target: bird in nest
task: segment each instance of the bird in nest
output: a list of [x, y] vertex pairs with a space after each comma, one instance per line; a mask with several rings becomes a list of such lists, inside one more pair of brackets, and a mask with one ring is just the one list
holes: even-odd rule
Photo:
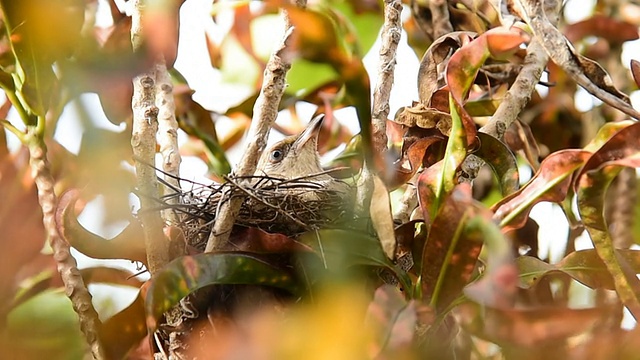
[[236, 225], [256, 227], [269, 232], [295, 236], [311, 230], [330, 225], [335, 225], [348, 219], [353, 213], [354, 186], [342, 180], [335, 178], [321, 166], [319, 154], [317, 150], [318, 137], [325, 115], [319, 115], [313, 119], [299, 135], [290, 136], [274, 144], [261, 155], [254, 175], [249, 177], [231, 177], [223, 184], [212, 185], [181, 193], [180, 210], [180, 226], [184, 232], [188, 244], [199, 249], [205, 244], [214, 222], [222, 197], [223, 187], [230, 186], [235, 190], [231, 195], [245, 197], [236, 220]]

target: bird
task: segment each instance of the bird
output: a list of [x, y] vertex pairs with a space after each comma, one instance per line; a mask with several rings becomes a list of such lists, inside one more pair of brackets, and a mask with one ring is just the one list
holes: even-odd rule
[[341, 180], [335, 178], [322, 168], [317, 148], [318, 142], [318, 136], [322, 126], [325, 115], [321, 114], [312, 119], [304, 130], [300, 133], [286, 138], [276, 143], [261, 155], [254, 176], [258, 177], [264, 176], [285, 181], [293, 181], [298, 180], [316, 184], [320, 193], [313, 191], [303, 193], [311, 200], [321, 196], [322, 191], [330, 192], [345, 193], [351, 192], [351, 186]]

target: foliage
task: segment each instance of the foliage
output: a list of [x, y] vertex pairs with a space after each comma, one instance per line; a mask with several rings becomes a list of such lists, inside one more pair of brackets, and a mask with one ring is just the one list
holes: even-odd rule
[[[176, 122], [187, 140], [180, 142], [180, 155], [200, 158], [213, 181], [228, 181], [232, 169], [228, 157], [249, 128], [271, 49], [264, 45], [283, 12], [294, 29], [286, 45], [293, 62], [286, 81], [290, 84], [277, 108], [292, 121], [275, 125], [274, 132], [292, 136], [304, 127], [297, 105], [310, 104], [326, 116], [317, 147], [321, 153], [341, 148], [330, 164], [334, 174], [356, 184], [368, 194], [349, 219], [293, 237], [237, 224], [224, 249], [209, 254], [193, 249], [175, 217], [181, 216], [170, 192], [153, 198], [165, 219], [164, 234], [175, 256], [145, 282], [126, 271], [101, 266], [79, 270], [85, 282], [124, 285], [140, 291], [131, 305], [98, 323], [98, 340], [105, 358], [151, 358], [169, 353], [202, 358], [427, 358], [636, 358], [639, 332], [621, 326], [624, 310], [637, 321], [640, 311], [640, 253], [638, 245], [638, 182], [640, 123], [628, 95], [640, 87], [640, 63], [633, 60], [628, 71], [619, 59], [625, 43], [638, 39], [639, 20], [630, 15], [640, 6], [620, 1], [597, 1], [590, 17], [566, 26], [557, 2], [520, 0], [497, 10], [487, 1], [404, 2], [403, 27], [410, 47], [422, 59], [416, 80], [419, 99], [408, 99], [386, 122], [387, 149], [376, 148], [376, 108], [370, 97], [376, 75], [368, 73], [362, 59], [372, 46], [393, 2], [324, 0], [301, 7], [285, 1], [214, 1], [206, 34], [207, 62], [220, 74], [221, 86], [242, 86], [246, 96], [237, 104], [202, 104], [183, 75], [171, 68]], [[125, 166], [132, 163], [132, 78], [163, 59], [170, 69], [176, 59], [178, 32], [191, 24], [177, 22], [182, 1], [149, 3], [136, 49], [131, 44], [132, 19], [112, 0], [99, 3], [109, 6], [112, 24], [104, 28], [95, 23], [96, 1], [60, 0], [1, 1], [0, 84], [6, 95], [0, 114], [5, 136], [0, 136], [0, 224], [4, 225], [0, 275], [0, 346], [15, 358], [83, 358], [93, 345], [81, 312], [93, 305], [74, 298], [65, 274], [56, 273], [65, 260], [51, 255], [45, 241], [54, 234], [87, 256], [100, 259], [125, 259], [148, 265], [144, 217], [130, 210], [129, 199], [137, 177]], [[96, 93], [108, 120], [127, 129], [119, 133], [97, 127], [81, 106], [75, 105], [84, 131], [77, 154], [64, 149], [55, 135], [62, 112], [70, 110], [80, 94]], [[556, 234], [564, 249], [558, 258], [541, 250], [538, 228], [555, 226], [530, 217], [533, 206], [542, 202], [557, 203], [569, 225], [568, 235]], [[126, 229], [109, 241], [87, 230], [77, 218], [86, 203], [102, 197], [107, 223], [128, 222]], [[587, 109], [579, 105], [578, 84], [604, 103]], [[192, 194], [168, 174], [160, 174], [162, 189]], [[46, 167], [55, 180], [51, 188], [28, 172]], [[41, 200], [46, 189], [58, 195], [53, 205]], [[590, 238], [593, 248], [578, 249], [580, 237]], [[47, 162], [34, 162], [34, 149], [44, 151]], [[356, 116], [351, 119], [336, 110], [353, 106]], [[8, 137], [17, 137], [22, 144], [16, 150], [8, 145]], [[72, 310], [79, 312], [83, 332], [78, 332]], [[360, 134], [353, 135], [348, 121], [359, 124]], [[55, 204], [55, 227], [46, 220]], [[150, 195], [132, 191], [139, 198]]]

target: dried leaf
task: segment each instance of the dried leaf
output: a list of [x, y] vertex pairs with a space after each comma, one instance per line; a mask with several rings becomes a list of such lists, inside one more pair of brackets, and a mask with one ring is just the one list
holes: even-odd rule
[[434, 41], [425, 53], [421, 61], [418, 76], [418, 89], [420, 102], [423, 106], [427, 107], [431, 106], [431, 98], [435, 92], [445, 86], [444, 71], [451, 56], [455, 51], [470, 41], [476, 34], [472, 32], [454, 32], [441, 37]]
[[395, 234], [389, 194], [384, 184], [380, 178], [376, 176], [373, 176], [373, 188], [372, 199], [369, 211], [373, 227], [380, 241], [383, 250], [387, 257], [392, 260], [395, 259], [395, 252], [397, 245], [395, 237]]
[[417, 127], [425, 129], [438, 129], [442, 135], [449, 136], [451, 129], [451, 114], [432, 108], [427, 108], [422, 103], [418, 103], [411, 107], [404, 107], [396, 117], [394, 121], [399, 124], [409, 127]]

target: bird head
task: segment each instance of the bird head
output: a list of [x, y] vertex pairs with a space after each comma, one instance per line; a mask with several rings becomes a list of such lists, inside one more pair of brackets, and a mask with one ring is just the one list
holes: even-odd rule
[[[317, 141], [324, 117], [324, 115], [319, 115], [312, 120], [304, 131], [297, 135], [288, 137], [276, 143], [263, 153], [258, 163], [256, 175], [264, 175], [287, 180], [299, 178], [323, 172], [320, 162], [320, 158], [317, 149]], [[327, 177], [329, 175], [320, 175], [322, 176], [312, 178], [311, 180]]]

